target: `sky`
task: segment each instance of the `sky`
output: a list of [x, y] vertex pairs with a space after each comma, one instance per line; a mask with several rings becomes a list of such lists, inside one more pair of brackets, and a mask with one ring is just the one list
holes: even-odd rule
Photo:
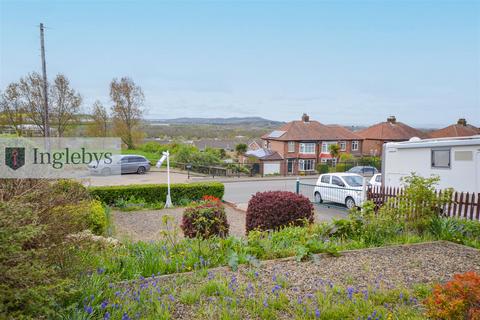
[[68, 77], [72, 85], [83, 97], [83, 109], [88, 112], [95, 99], [110, 107], [109, 84], [113, 78], [130, 77], [144, 90], [146, 118], [207, 117], [233, 117], [256, 116], [283, 121], [298, 120], [305, 111], [313, 119], [326, 124], [369, 125], [385, 120], [389, 115], [395, 115], [397, 120], [418, 127], [439, 127], [454, 123], [462, 116], [470, 123], [480, 126], [480, 0], [430, 1], [399, 0], [273, 1], [28, 1], [0, 0], [0, 90], [30, 72], [41, 72], [39, 22], [45, 23], [47, 71], [50, 80], [60, 72]]

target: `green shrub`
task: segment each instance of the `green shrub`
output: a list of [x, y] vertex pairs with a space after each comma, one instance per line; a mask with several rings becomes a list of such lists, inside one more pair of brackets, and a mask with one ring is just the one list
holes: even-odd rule
[[[89, 223], [98, 224], [99, 207], [96, 203], [89, 222], [88, 215], [83, 215], [84, 219], [76, 219], [84, 213], [78, 213], [72, 209], [87, 205], [90, 211], [91, 200], [89, 195], [81, 185], [75, 182], [63, 180], [56, 182], [32, 179], [6, 181], [0, 179], [0, 191], [7, 190], [16, 197], [4, 197], [0, 204], [0, 319], [58, 319], [57, 311], [75, 300], [79, 287], [75, 285], [79, 272], [85, 272], [86, 268], [78, 259], [77, 252], [66, 240], [66, 235], [82, 231]], [[62, 209], [71, 206], [73, 214]]]
[[[142, 185], [110, 186], [93, 187], [89, 188], [90, 194], [107, 205], [112, 205], [120, 199], [127, 200], [132, 197], [145, 200], [146, 203], [156, 203], [165, 199], [167, 194], [167, 184], [146, 184]], [[211, 195], [221, 199], [224, 193], [224, 185], [217, 182], [209, 182], [207, 183], [173, 184], [171, 186], [171, 197], [173, 203], [178, 203], [184, 199], [191, 201], [197, 201], [206, 195]]]
[[328, 173], [330, 168], [331, 167], [327, 164], [319, 163], [316, 168], [319, 173], [321, 174]]
[[439, 177], [433, 175], [428, 178], [424, 178], [413, 173], [409, 176], [401, 179], [404, 185], [404, 191], [396, 197], [391, 198], [379, 209], [379, 216], [388, 216], [395, 220], [404, 222], [410, 227], [421, 233], [426, 229], [432, 218], [442, 214], [442, 207], [451, 200], [452, 190], [445, 190], [440, 198], [435, 191], [439, 181]]
[[217, 197], [214, 199], [206, 200], [196, 203], [185, 209], [183, 214], [181, 227], [185, 236], [192, 238], [199, 238], [206, 239], [215, 236], [224, 237], [228, 236], [229, 226], [226, 215], [224, 206]]

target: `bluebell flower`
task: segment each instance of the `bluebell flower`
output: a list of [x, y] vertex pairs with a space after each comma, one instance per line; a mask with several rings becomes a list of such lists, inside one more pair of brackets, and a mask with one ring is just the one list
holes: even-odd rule
[[350, 287], [347, 288], [347, 293], [348, 299], [350, 299], [351, 301], [354, 292], [354, 288]]
[[93, 311], [92, 307], [90, 306], [84, 306], [84, 311], [88, 314], [90, 315]]
[[104, 315], [104, 320], [107, 320], [111, 318], [109, 317], [111, 317], [109, 312], [107, 311]]
[[268, 302], [266, 298], [263, 300], [263, 305], [264, 307], [268, 307]]
[[97, 268], [97, 274], [102, 274], [106, 271], [105, 270], [104, 268]]
[[320, 312], [318, 308], [316, 308], [315, 311], [315, 317], [318, 318], [320, 317]]
[[130, 320], [131, 319], [126, 312], [122, 315], [122, 320]]
[[104, 300], [101, 304], [101, 309], [105, 309], [108, 305], [108, 301], [106, 300]]
[[175, 300], [173, 296], [174, 295], [169, 294], [169, 296], [168, 296], [171, 301], [174, 302]]

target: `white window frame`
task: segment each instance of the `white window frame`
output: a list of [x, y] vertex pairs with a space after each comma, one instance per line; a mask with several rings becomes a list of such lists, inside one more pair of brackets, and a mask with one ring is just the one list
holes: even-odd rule
[[[315, 154], [316, 144], [317, 143], [300, 143], [299, 146], [299, 153], [304, 154]], [[306, 151], [307, 145], [309, 150], [307, 150]]]
[[347, 145], [346, 141], [340, 141], [339, 145], [340, 149], [340, 151], [346, 151], [347, 147]]
[[322, 146], [321, 151], [322, 154], [330, 154], [329, 146], [331, 145], [335, 145], [338, 143], [336, 142], [322, 142]]
[[[299, 171], [315, 171], [315, 159], [299, 159]], [[307, 169], [305, 169], [306, 167], [306, 162], [311, 163], [311, 167]]]
[[295, 142], [293, 141], [289, 141], [288, 144], [288, 153], [294, 153], [295, 151]]
[[359, 142], [358, 140], [354, 140], [353, 142], [352, 140], [352, 151], [358, 151], [359, 149]]
[[[449, 148], [441, 148], [439, 149], [432, 149], [431, 152], [431, 168], [436, 169], [450, 169], [451, 167], [451, 149]], [[437, 165], [435, 162], [435, 153], [438, 152], [448, 152], [448, 164], [446, 165]]]

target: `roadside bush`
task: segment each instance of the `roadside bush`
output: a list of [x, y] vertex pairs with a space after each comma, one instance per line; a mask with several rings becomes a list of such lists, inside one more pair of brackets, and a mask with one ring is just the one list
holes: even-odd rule
[[224, 237], [228, 236], [229, 228], [224, 206], [219, 199], [211, 196], [205, 196], [202, 201], [193, 204], [184, 210], [181, 227], [186, 237], [206, 239], [215, 236]]
[[476, 320], [480, 319], [480, 275], [475, 272], [466, 272], [468, 273], [454, 275], [453, 280], [443, 285], [436, 285], [431, 295], [424, 302], [427, 309], [427, 316], [436, 319], [463, 319]]
[[292, 192], [280, 191], [271, 191], [269, 192], [260, 192], [255, 194], [249, 201], [246, 217], [246, 232], [256, 229], [265, 230], [278, 229], [281, 227], [289, 225], [304, 225], [306, 221], [313, 224], [314, 218], [314, 209], [309, 199], [303, 196]]
[[330, 169], [330, 168], [328, 164], [324, 164], [320, 163], [321, 164], [318, 164], [316, 168], [317, 172], [319, 172], [321, 174], [328, 173]]
[[[142, 199], [147, 203], [157, 203], [164, 200], [167, 194], [167, 184], [146, 184], [142, 185], [110, 186], [93, 187], [89, 188], [90, 194], [107, 205], [113, 205], [121, 199], [126, 200], [133, 198]], [[224, 185], [217, 182], [210, 182], [208, 183], [171, 184], [171, 197], [173, 203], [179, 203], [182, 199], [192, 201], [196, 201], [201, 200], [204, 195], [211, 195], [221, 199], [224, 193]]]

